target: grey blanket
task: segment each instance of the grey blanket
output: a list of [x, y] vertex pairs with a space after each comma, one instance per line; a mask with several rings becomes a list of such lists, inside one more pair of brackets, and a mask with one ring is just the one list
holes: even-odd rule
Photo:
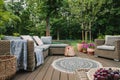
[[17, 58], [17, 70], [22, 69], [27, 70], [27, 40], [11, 40], [10, 44], [10, 48], [11, 54], [16, 56]]
[[36, 57], [36, 66], [38, 66], [43, 63], [44, 63], [43, 50], [44, 49], [40, 48], [35, 47], [35, 52], [34, 50]]

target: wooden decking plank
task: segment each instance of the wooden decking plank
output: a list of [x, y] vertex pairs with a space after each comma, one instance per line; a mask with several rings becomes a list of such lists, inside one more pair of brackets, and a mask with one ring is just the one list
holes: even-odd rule
[[54, 70], [52, 66], [50, 65], [49, 69], [47, 70], [46, 74], [43, 79], [44, 80], [51, 80], [53, 72], [53, 70]]
[[27, 76], [28, 77], [30, 72], [26, 72], [24, 71], [22, 72], [21, 72], [17, 75], [19, 76], [17, 76], [12, 80], [26, 80]]
[[68, 77], [67, 73], [65, 73], [61, 72], [60, 80], [68, 80]]
[[[37, 68], [35, 71], [31, 72], [24, 71], [19, 73], [19, 74], [16, 75], [16, 77], [14, 77], [14, 80], [33, 80], [35, 75], [39, 73], [36, 72], [39, 72], [41, 68], [42, 67], [44, 66], [42, 65], [38, 67], [41, 67], [39, 68]], [[45, 60], [46, 63], [47, 61], [49, 58], [49, 57]], [[52, 59], [52, 58], [51, 57], [51, 59]]]
[[[49, 68], [46, 73], [43, 79], [44, 80], [52, 80], [52, 76], [54, 72], [54, 67], [53, 69], [52, 65], [50, 65]], [[56, 60], [57, 59], [62, 57], [61, 56], [57, 56]]]
[[75, 74], [68, 74], [69, 79], [67, 80], [75, 80]]
[[43, 67], [34, 80], [43, 80], [44, 77], [47, 71], [53, 60], [57, 59], [57, 57], [51, 57], [54, 58], [50, 61], [48, 61], [48, 63]]
[[50, 80], [60, 80], [60, 71], [54, 69], [53, 76], [52, 74], [52, 79]]
[[[63, 56], [49, 56], [47, 61], [47, 58], [46, 60], [44, 64], [45, 65], [42, 65], [35, 70], [36, 71], [30, 72], [21, 72], [23, 71], [17, 72], [18, 73], [14, 76], [16, 77], [12, 80], [76, 80], [74, 79], [75, 77], [75, 76], [71, 74], [64, 73], [54, 69], [54, 68], [51, 67], [51, 63], [56, 59], [65, 57]], [[88, 58], [94, 60], [95, 60], [103, 64], [103, 66], [108, 67], [120, 67], [120, 62], [115, 62], [117, 61], [107, 59], [105, 58], [96, 57], [86, 54], [80, 53], [76, 54], [80, 57], [84, 58]]]
[[[41, 70], [45, 65], [46, 64], [51, 60], [52, 60], [52, 57], [47, 57], [45, 60], [44, 64], [40, 65], [37, 69], [30, 74], [26, 80], [34, 80], [34, 79], [36, 76]], [[48, 62], [48, 60], [49, 60], [49, 61]]]

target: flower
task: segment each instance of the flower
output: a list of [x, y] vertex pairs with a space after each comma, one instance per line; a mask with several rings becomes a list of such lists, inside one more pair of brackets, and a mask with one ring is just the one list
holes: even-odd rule
[[88, 47], [94, 49], [95, 47], [94, 43], [90, 43], [89, 42]]
[[88, 47], [88, 44], [83, 44], [82, 48], [85, 49], [89, 48]]

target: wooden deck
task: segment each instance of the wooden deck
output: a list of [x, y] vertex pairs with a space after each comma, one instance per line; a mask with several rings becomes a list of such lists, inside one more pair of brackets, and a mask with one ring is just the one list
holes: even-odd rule
[[[14, 79], [11, 80], [75, 80], [75, 75], [73, 74], [69, 74], [58, 71], [54, 69], [51, 65], [51, 64], [54, 60], [65, 56], [50, 56], [45, 59], [45, 63], [37, 68], [35, 71], [31, 72], [21, 71], [17, 72], [15, 76], [14, 75]], [[87, 58], [92, 59], [98, 61], [105, 67], [120, 67], [120, 62], [116, 62], [112, 60], [98, 57], [99, 58], [97, 58], [93, 56], [81, 53], [78, 53], [77, 57], [78, 56], [83, 58]]]

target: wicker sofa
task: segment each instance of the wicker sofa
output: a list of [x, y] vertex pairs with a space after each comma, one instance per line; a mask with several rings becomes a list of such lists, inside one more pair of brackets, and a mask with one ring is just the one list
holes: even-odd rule
[[[28, 56], [27, 61], [28, 61], [27, 64], [28, 65], [27, 68], [28, 71], [33, 71], [35, 68], [35, 59], [34, 48], [31, 47], [35, 45], [34, 44], [33, 41], [27, 41], [27, 51], [28, 49], [27, 56]], [[10, 40], [0, 40], [0, 55], [5, 55], [3, 54], [7, 55], [5, 54], [10, 54]]]
[[[33, 71], [35, 69], [36, 65], [36, 59], [34, 51], [35, 46], [34, 48], [34, 42], [30, 40], [27, 40], [27, 71]], [[48, 55], [59, 54], [64, 54], [65, 48], [68, 44], [60, 44], [62, 45], [58, 44], [49, 44], [49, 47], [48, 47], [44, 49], [43, 48], [43, 52], [44, 60]], [[0, 40], [0, 55], [9, 54], [10, 54], [10, 40]]]
[[[120, 40], [116, 40], [113, 44], [114, 44], [114, 47], [113, 45], [114, 49], [108, 47], [112, 47], [110, 45], [108, 46], [103, 47], [104, 44], [105, 46], [105, 41], [107, 40], [99, 39], [95, 39], [95, 46], [96, 44], [95, 51], [95, 56], [101, 56], [102, 57], [114, 59], [115, 61], [119, 61], [120, 59]], [[109, 40], [110, 40], [110, 39], [109, 38]]]

